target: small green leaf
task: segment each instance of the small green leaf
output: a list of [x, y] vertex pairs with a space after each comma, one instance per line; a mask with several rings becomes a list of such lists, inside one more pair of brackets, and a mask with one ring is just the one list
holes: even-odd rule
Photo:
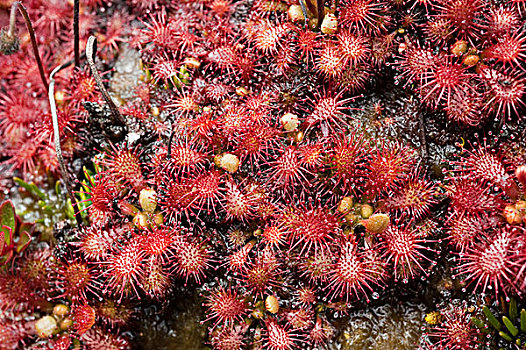
[[10, 200], [3, 202], [0, 206], [0, 224], [6, 226], [11, 227], [14, 231], [15, 227], [15, 223], [16, 221], [15, 214], [15, 210]]
[[40, 199], [45, 200], [47, 199], [47, 195], [42, 192], [34, 183], [28, 183], [21, 179], [17, 177], [14, 177], [14, 182], [25, 189], [29, 192], [39, 197]]
[[477, 318], [475, 317], [471, 317], [471, 321], [477, 328], [482, 329], [486, 327], [485, 323]]
[[513, 340], [508, 334], [502, 331], [499, 331], [499, 335], [504, 339], [510, 342], [514, 341]]
[[482, 310], [489, 322], [495, 329], [499, 330], [502, 328], [502, 324], [498, 321], [487, 306], [484, 306]]
[[29, 234], [30, 235], [32, 234], [35, 228], [35, 224], [33, 223], [26, 222], [21, 224], [19, 230], [19, 235], [24, 232]]
[[13, 251], [11, 250], [5, 254], [1, 256], [0, 257], [0, 265], [5, 265], [12, 259], [13, 255]]
[[60, 181], [56, 181], [55, 186], [55, 192], [59, 197], [62, 192], [61, 185]]
[[66, 217], [71, 220], [75, 220], [75, 212], [71, 203], [71, 200], [68, 198], [66, 202], [65, 211]]
[[3, 202], [0, 206], [0, 232], [3, 233], [5, 245], [10, 246], [12, 243], [12, 237], [13, 233], [16, 229], [16, 217], [15, 210], [10, 200]]
[[519, 331], [513, 324], [508, 317], [504, 316], [502, 316], [503, 323], [512, 335], [514, 337], [516, 337], [518, 335]]
[[509, 313], [510, 319], [513, 323], [514, 322], [516, 321], [518, 316], [517, 305], [517, 301], [513, 298], [512, 298], [509, 303]]
[[522, 309], [520, 313], [520, 317], [521, 331], [522, 333], [526, 333], [526, 310], [524, 309]]

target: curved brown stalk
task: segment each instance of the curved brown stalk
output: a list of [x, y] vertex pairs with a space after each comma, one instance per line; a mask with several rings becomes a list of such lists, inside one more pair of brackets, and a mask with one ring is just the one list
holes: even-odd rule
[[40, 57], [38, 47], [35, 36], [34, 30], [30, 19], [26, 9], [20, 1], [16, 1], [12, 4], [11, 11], [10, 24], [8, 34], [15, 35], [16, 15], [16, 8], [20, 11], [24, 18], [30, 37], [34, 54], [38, 66], [41, 79], [46, 91], [48, 91], [49, 87], [46, 77], [42, 62]]

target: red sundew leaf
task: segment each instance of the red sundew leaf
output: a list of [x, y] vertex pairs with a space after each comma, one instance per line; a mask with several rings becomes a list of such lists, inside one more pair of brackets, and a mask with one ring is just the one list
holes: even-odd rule
[[31, 234], [26, 231], [22, 232], [21, 231], [19, 238], [16, 248], [16, 252], [19, 253], [23, 251], [28, 247], [31, 242]]

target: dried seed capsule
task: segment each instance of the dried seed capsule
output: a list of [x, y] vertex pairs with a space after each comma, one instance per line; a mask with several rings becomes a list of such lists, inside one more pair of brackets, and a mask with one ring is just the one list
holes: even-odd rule
[[17, 35], [9, 32], [10, 31], [6, 28], [2, 28], [0, 31], [0, 52], [1, 52], [6, 55], [10, 55], [16, 53], [19, 49], [20, 45], [19, 44], [19, 39]]

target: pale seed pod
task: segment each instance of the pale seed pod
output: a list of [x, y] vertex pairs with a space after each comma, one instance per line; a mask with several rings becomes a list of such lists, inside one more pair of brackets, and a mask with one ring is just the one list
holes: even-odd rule
[[142, 213], [137, 213], [133, 219], [133, 222], [136, 227], [140, 229], [144, 229], [148, 227], [148, 219], [146, 215]]
[[55, 97], [55, 101], [58, 105], [62, 105], [64, 103], [66, 95], [64, 91], [59, 90], [55, 92], [54, 97]]
[[35, 326], [35, 330], [38, 337], [43, 338], [48, 338], [55, 334], [58, 330], [57, 322], [55, 318], [51, 316], [48, 315], [43, 317], [36, 321]]
[[143, 210], [149, 213], [153, 213], [155, 211], [157, 204], [157, 195], [156, 191], [150, 188], [145, 188], [140, 191], [139, 198], [139, 202]]
[[191, 57], [187, 57], [184, 59], [184, 63], [188, 68], [197, 69], [200, 67], [201, 63], [197, 58]]
[[235, 91], [237, 95], [242, 97], [247, 96], [250, 92], [250, 91], [243, 87], [237, 87]]
[[[216, 162], [216, 166], [217, 165], [221, 168], [231, 173], [235, 173], [238, 169], [240, 164], [240, 160], [239, 159], [236, 155], [228, 153], [227, 153], [220, 155], [218, 159], [218, 163]], [[214, 160], [215, 162], [217, 160], [215, 158]]]
[[163, 224], [164, 220], [164, 215], [162, 213], [158, 213], [153, 216], [153, 221], [156, 226], [159, 226]]
[[152, 115], [152, 116], [157, 117], [160, 115], [160, 111], [159, 107], [155, 106], [151, 107], [150, 111]]
[[288, 132], [290, 132], [296, 130], [299, 125], [299, 121], [297, 115], [290, 113], [286, 113], [281, 117], [280, 121], [284, 129]]
[[304, 21], [304, 17], [302, 9], [300, 5], [291, 5], [287, 11], [289, 19], [293, 22]]
[[321, 26], [321, 32], [325, 34], [333, 34], [337, 31], [338, 27], [338, 21], [337, 17], [333, 14], [331, 13], [327, 13], [323, 19]]
[[273, 314], [276, 314], [279, 310], [279, 302], [276, 296], [272, 295], [268, 295], [265, 301], [265, 309], [269, 312]]

